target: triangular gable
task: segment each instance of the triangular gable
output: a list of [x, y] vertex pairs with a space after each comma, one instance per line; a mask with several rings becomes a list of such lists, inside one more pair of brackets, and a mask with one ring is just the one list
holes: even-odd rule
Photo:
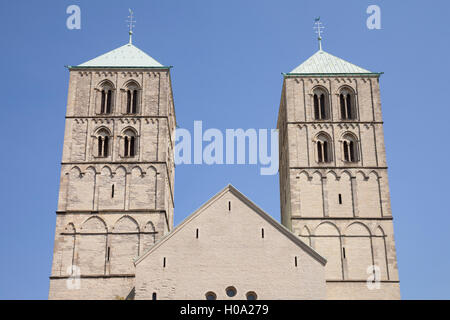
[[277, 230], [315, 259], [323, 265], [325, 265], [327, 261], [322, 256], [309, 246], [306, 244], [286, 228], [274, 219], [255, 204], [239, 191], [231, 185], [229, 185], [214, 196], [188, 217], [170, 233], [164, 237], [157, 243], [155, 244], [135, 260], [135, 265], [139, 264], [146, 257], [181, 230], [195, 218], [205, 211], [208, 207], [228, 192], [230, 192], [255, 212], [273, 226]]

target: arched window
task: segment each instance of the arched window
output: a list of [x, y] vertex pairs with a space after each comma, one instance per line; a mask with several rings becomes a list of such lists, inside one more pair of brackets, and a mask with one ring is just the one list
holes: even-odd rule
[[257, 294], [255, 292], [251, 291], [252, 292], [247, 292], [246, 296], [247, 300], [257, 300]]
[[357, 162], [358, 160], [357, 143], [357, 139], [351, 134], [347, 134], [343, 136], [342, 147], [343, 160], [346, 162]]
[[327, 93], [324, 89], [320, 88], [316, 88], [318, 89], [315, 89], [313, 94], [314, 116], [315, 120], [325, 120], [329, 118], [328, 97]]
[[101, 99], [100, 98], [100, 103], [99, 114], [109, 114], [112, 112], [113, 96], [113, 90], [114, 92], [112, 85], [108, 82], [107, 82], [102, 85], [100, 93]]
[[96, 140], [97, 148], [96, 147], [97, 152], [96, 156], [104, 158], [109, 156], [109, 152], [110, 136], [109, 132], [105, 129], [101, 129], [97, 132], [96, 136]]
[[344, 120], [351, 120], [356, 119], [356, 113], [355, 109], [354, 96], [353, 92], [346, 88], [341, 91], [341, 92], [339, 96], [340, 101], [340, 105], [341, 119]]
[[139, 91], [138, 86], [134, 83], [132, 83], [127, 86], [126, 93], [126, 113], [129, 114], [136, 114], [138, 113], [139, 95]]
[[216, 300], [217, 298], [216, 294], [214, 292], [210, 291], [206, 293], [205, 296], [206, 300]]
[[316, 158], [318, 163], [326, 163], [331, 162], [332, 157], [331, 155], [332, 151], [331, 144], [329, 137], [325, 134], [319, 134], [316, 140]]
[[137, 137], [134, 131], [130, 129], [129, 129], [124, 132], [123, 137], [123, 156], [126, 157], [134, 157], [136, 154]]

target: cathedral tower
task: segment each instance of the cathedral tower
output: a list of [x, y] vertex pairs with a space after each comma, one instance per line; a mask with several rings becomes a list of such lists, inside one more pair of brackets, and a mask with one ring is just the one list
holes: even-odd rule
[[[381, 109], [379, 83], [380, 73], [373, 73], [323, 51], [320, 45], [320, 50], [290, 73], [284, 75], [284, 79], [278, 121], [280, 153], [280, 195], [282, 223], [327, 259], [326, 272], [328, 299], [400, 299], [398, 274], [389, 191]], [[373, 283], [374, 278], [381, 280]]]
[[130, 43], [78, 66], [68, 66], [70, 74], [59, 196], [49, 299], [104, 299], [125, 298], [133, 294], [134, 280], [134, 260], [161, 237], [170, 232], [173, 226], [174, 191], [174, 170], [173, 153], [176, 124], [169, 67], [165, 67]]

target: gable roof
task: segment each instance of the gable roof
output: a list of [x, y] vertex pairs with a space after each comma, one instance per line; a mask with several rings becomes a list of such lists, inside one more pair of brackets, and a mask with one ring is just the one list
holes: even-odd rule
[[377, 74], [370, 71], [355, 65], [342, 59], [337, 57], [322, 50], [319, 50], [313, 55], [304, 62], [294, 69], [288, 74], [300, 74], [304, 75], [313, 74]]
[[260, 208], [239, 191], [230, 184], [229, 184], [188, 217], [171, 232], [162, 238], [159, 242], [155, 244], [134, 261], [136, 266], [138, 264], [152, 252], [162, 245], [187, 225], [191, 221], [202, 213], [213, 203], [222, 197], [226, 193], [230, 192], [254, 211], [289, 239], [301, 248], [307, 253], [323, 265], [328, 261], [324, 258], [312, 248], [299, 239], [300, 238], [295, 235], [285, 227], [279, 223], [268, 214]]
[[86, 62], [79, 65], [76, 67], [121, 67], [128, 68], [132, 67], [139, 68], [137, 67], [150, 68], [160, 68], [164, 66], [143, 51], [138, 48], [132, 44], [129, 43], [125, 45], [113, 50], [106, 53]]

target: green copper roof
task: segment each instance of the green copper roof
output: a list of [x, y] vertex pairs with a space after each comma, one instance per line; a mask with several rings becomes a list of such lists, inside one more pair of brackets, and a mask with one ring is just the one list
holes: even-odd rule
[[146, 67], [164, 67], [160, 63], [132, 44], [130, 43], [109, 52], [98, 57], [88, 61], [78, 66], [79, 67]]
[[351, 63], [330, 54], [324, 51], [320, 50], [304, 62], [289, 73], [290, 74], [371, 74], [372, 72], [357, 66]]

